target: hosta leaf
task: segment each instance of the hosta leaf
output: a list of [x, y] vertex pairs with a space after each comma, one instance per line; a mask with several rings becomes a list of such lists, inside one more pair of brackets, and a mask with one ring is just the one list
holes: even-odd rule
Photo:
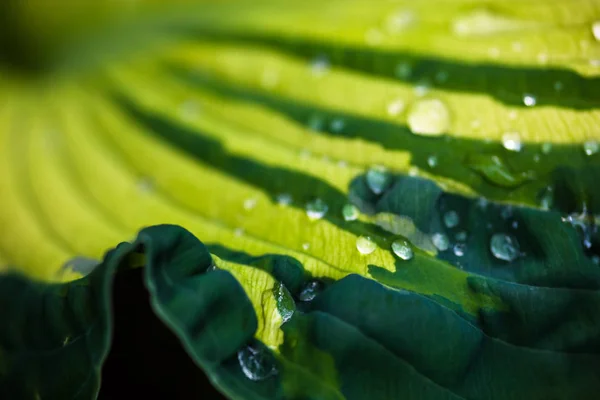
[[[598, 121], [599, 8], [595, 1], [407, 1], [253, 2], [234, 0], [163, 8], [151, 0], [149, 8], [73, 7], [66, 15], [48, 14], [45, 5], [6, 9], [19, 16], [3, 28], [2, 61], [12, 66], [0, 77], [0, 263], [0, 339], [0, 394], [20, 398], [94, 398], [111, 340], [112, 284], [142, 274], [156, 317], [183, 344], [183, 351], [231, 398], [362, 398], [592, 399], [600, 387], [599, 336], [600, 240], [598, 230], [600, 159]], [[14, 72], [27, 66], [30, 75]]]

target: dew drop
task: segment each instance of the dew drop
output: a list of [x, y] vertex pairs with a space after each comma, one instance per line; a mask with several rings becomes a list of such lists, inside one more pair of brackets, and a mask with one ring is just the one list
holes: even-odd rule
[[530, 107], [535, 106], [537, 102], [537, 101], [536, 97], [531, 94], [525, 94], [523, 97], [523, 102], [525, 106]]
[[401, 62], [396, 65], [395, 70], [395, 76], [401, 79], [405, 80], [409, 78], [412, 74], [412, 65], [407, 62]]
[[522, 147], [522, 143], [520, 135], [518, 132], [505, 132], [502, 137], [502, 143], [504, 148], [508, 150], [517, 152], [521, 151]]
[[453, 210], [451, 210], [444, 213], [443, 218], [444, 224], [447, 228], [451, 228], [456, 227], [459, 223], [460, 220], [457, 212]]
[[311, 301], [317, 296], [319, 292], [321, 292], [323, 288], [323, 284], [320, 281], [314, 280], [305, 284], [298, 295], [298, 299], [303, 302]]
[[427, 162], [430, 168], [434, 168], [436, 167], [438, 163], [438, 159], [437, 158], [435, 155], [432, 155], [427, 158]]
[[390, 34], [396, 34], [401, 32], [405, 30], [411, 26], [416, 22], [416, 16], [413, 11], [407, 10], [400, 10], [390, 15], [386, 18], [385, 25], [386, 31]]
[[257, 203], [257, 199], [253, 198], [249, 198], [245, 200], [244, 201], [243, 205], [244, 209], [248, 211], [253, 209], [256, 205]]
[[330, 67], [330, 62], [328, 58], [324, 55], [320, 55], [311, 61], [310, 66], [311, 72], [313, 76], [319, 77], [323, 76], [329, 71]]
[[277, 374], [277, 369], [274, 357], [272, 355], [267, 349], [256, 343], [248, 345], [237, 353], [238, 360], [241, 368], [245, 376], [252, 381], [261, 381]]
[[392, 250], [396, 256], [403, 260], [407, 261], [413, 258], [414, 255], [411, 244], [407, 241], [403, 239], [399, 239], [394, 241], [391, 246]]
[[234, 230], [234, 235], [239, 237], [243, 235], [244, 233], [244, 228], [239, 227]]
[[510, 262], [515, 260], [520, 254], [519, 247], [517, 240], [513, 236], [502, 233], [497, 233], [492, 236], [490, 242], [490, 249], [493, 255], [498, 259]]
[[449, 239], [445, 234], [441, 233], [434, 233], [431, 238], [434, 245], [439, 251], [446, 251], [449, 247]]
[[464, 243], [456, 243], [453, 248], [453, 253], [456, 255], [454, 256], [460, 257], [464, 256], [464, 255], [466, 251], [466, 244]]
[[555, 91], [558, 92], [562, 91], [564, 86], [562, 82], [560, 81], [556, 81], [553, 86]]
[[343, 206], [342, 210], [342, 214], [345, 221], [353, 221], [357, 219], [359, 215], [359, 211], [357, 207], [351, 204], [347, 204]]
[[399, 99], [398, 99], [389, 103], [387, 107], [387, 112], [389, 116], [397, 116], [404, 110], [405, 106], [405, 102]]
[[591, 156], [599, 152], [600, 150], [600, 145], [598, 141], [592, 140], [587, 140], [583, 145], [583, 149], [585, 153], [587, 156]]
[[448, 72], [441, 70], [443, 71], [438, 71], [435, 76], [435, 80], [439, 83], [443, 83], [447, 81], [449, 76]]
[[552, 207], [554, 202], [554, 198], [553, 187], [549, 186], [545, 188], [544, 188], [539, 196], [540, 206], [543, 210], [550, 210]]
[[335, 133], [339, 133], [340, 132], [344, 129], [345, 125], [345, 124], [344, 120], [340, 118], [335, 118], [337, 119], [332, 120], [330, 124], [330, 130]]
[[363, 255], [367, 255], [372, 253], [377, 249], [377, 245], [370, 237], [366, 236], [359, 236], [356, 241], [356, 246], [359, 252]]
[[370, 168], [366, 174], [366, 181], [367, 185], [371, 190], [374, 194], [378, 195], [382, 193], [386, 190], [391, 183], [392, 178], [386, 168], [382, 166], [375, 166]]
[[421, 97], [425, 96], [430, 90], [430, 84], [427, 82], [420, 82], [414, 86], [414, 92], [416, 96]]
[[543, 154], [548, 154], [551, 152], [552, 148], [552, 143], [546, 142], [541, 145], [541, 150]]
[[281, 193], [277, 195], [276, 198], [277, 203], [281, 206], [288, 206], [292, 203], [293, 199], [290, 193]]
[[276, 302], [277, 309], [284, 323], [288, 321], [293, 315], [295, 311], [296, 307], [293, 299], [291, 295], [285, 286], [280, 282], [273, 286], [273, 294], [275, 298]]
[[592, 24], [592, 33], [595, 40], [600, 41], [600, 21], [597, 21]]
[[316, 132], [323, 131], [324, 126], [325, 122], [324, 118], [320, 115], [316, 114], [310, 117], [307, 123], [307, 126], [312, 130]]
[[302, 244], [303, 251], [304, 250], [306, 251], [310, 249], [310, 244], [306, 242]]
[[143, 177], [138, 180], [137, 185], [138, 190], [143, 194], [150, 194], [154, 191], [155, 183], [154, 185], [154, 180], [150, 177]]
[[306, 213], [310, 220], [317, 220], [322, 218], [327, 214], [328, 208], [327, 204], [322, 200], [320, 198], [316, 198], [316, 199], [306, 204]]
[[468, 235], [466, 231], [459, 231], [461, 232], [457, 232], [455, 236], [455, 239], [460, 242], [465, 242], [467, 239]]
[[409, 111], [407, 120], [409, 127], [413, 133], [422, 135], [433, 136], [440, 136], [448, 130], [450, 123], [450, 114], [445, 104], [440, 99], [425, 99], [416, 101], [411, 107]]

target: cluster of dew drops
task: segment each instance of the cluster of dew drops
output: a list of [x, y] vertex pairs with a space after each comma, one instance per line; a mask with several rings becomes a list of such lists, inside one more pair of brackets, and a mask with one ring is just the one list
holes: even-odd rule
[[[451, 122], [451, 114], [443, 101], [436, 98], [424, 98], [430, 86], [425, 82], [415, 86], [416, 100], [408, 109], [403, 99], [394, 99], [387, 104], [386, 113], [391, 117], [396, 117], [407, 111], [406, 119], [409, 129], [415, 134], [429, 136], [439, 136], [447, 132]], [[238, 352], [238, 358], [242, 371], [247, 378], [256, 381], [263, 380], [277, 374], [277, 368], [274, 359], [267, 350], [254, 345], [248, 345]], [[490, 238], [489, 247], [491, 254], [500, 261], [512, 262], [522, 255], [517, 239], [512, 234], [502, 233], [495, 233]], [[464, 257], [466, 250], [466, 232], [462, 231], [455, 235], [457, 243], [451, 246], [451, 241], [446, 233], [434, 232], [430, 238], [435, 247], [442, 252], [451, 249], [456, 257]], [[454, 33], [458, 35], [469, 34], [473, 29], [477, 30], [482, 21], [489, 25], [493, 20], [490, 16], [476, 12], [456, 21], [453, 25]], [[378, 166], [370, 168], [366, 175], [367, 186], [377, 195], [381, 194], [388, 184], [391, 177], [385, 168]], [[387, 21], [386, 30], [392, 33], [399, 31], [414, 23], [415, 16], [408, 12], [401, 12], [390, 16]], [[329, 206], [319, 197], [306, 204], [306, 216], [311, 220], [320, 220], [329, 212]], [[502, 136], [501, 140], [503, 148], [512, 152], [520, 152], [524, 146], [519, 131], [507, 131]], [[403, 238], [391, 243], [391, 250], [399, 259], [407, 261], [412, 259], [414, 255], [412, 244]], [[356, 240], [356, 248], [361, 255], [368, 255], [374, 252], [378, 246], [369, 236], [359, 236]], [[326, 75], [330, 67], [328, 58], [321, 55], [314, 59], [310, 65], [313, 75], [320, 77]], [[318, 291], [319, 281], [310, 281], [300, 294], [301, 301], [311, 301]], [[360, 215], [359, 209], [351, 204], [345, 204], [341, 211], [343, 219], [348, 222], [357, 220]], [[460, 217], [456, 211], [450, 210], [443, 214], [442, 219], [447, 229], [458, 227]], [[600, 153], [600, 143], [595, 138], [583, 142], [583, 151], [588, 157]], [[377, 29], [369, 29], [365, 34], [365, 40], [368, 45], [377, 45], [384, 37], [384, 33]], [[403, 80], [409, 78], [413, 70], [409, 63], [401, 62], [395, 68], [396, 75]], [[266, 70], [261, 79], [264, 86], [273, 87], [279, 82], [276, 72], [272, 70]], [[534, 93], [525, 93], [522, 97], [522, 104], [527, 107], [535, 107], [538, 101]], [[548, 209], [551, 205], [552, 188], [548, 187], [541, 199], [541, 208]], [[289, 193], [281, 193], [276, 198], [277, 203], [284, 207], [290, 205], [293, 200]], [[592, 35], [596, 41], [600, 41], [600, 20], [592, 24]], [[339, 131], [344, 128], [344, 119], [336, 119], [329, 125], [332, 130]], [[444, 71], [439, 71], [435, 76], [435, 81], [442, 82], [448, 79], [448, 74]], [[431, 169], [437, 166], [438, 160], [434, 154], [426, 160]], [[552, 149], [552, 143], [542, 143], [541, 152], [548, 155]], [[489, 48], [489, 57], [497, 58], [501, 55], [498, 48]], [[537, 59], [542, 65], [548, 62], [548, 54], [539, 53]], [[514, 42], [511, 47], [513, 52], [521, 52], [523, 46], [518, 42]], [[564, 88], [563, 83], [557, 80], [554, 84], [554, 91], [561, 92]], [[247, 200], [243, 206], [247, 209], [253, 208], [255, 200]], [[517, 119], [517, 111], [509, 111], [508, 118], [512, 120]], [[476, 119], [471, 122], [471, 127], [477, 129], [482, 123]], [[577, 222], [577, 217], [572, 215], [563, 220], [573, 223]], [[592, 65], [600, 67], [600, 60], [589, 60]], [[303, 243], [303, 250], [309, 250], [311, 244]], [[587, 47], [589, 43], [582, 40], [581, 47]], [[536, 153], [533, 160], [538, 162], [540, 158]], [[309, 126], [322, 123], [314, 120]], [[312, 128], [319, 129], [319, 125]]]

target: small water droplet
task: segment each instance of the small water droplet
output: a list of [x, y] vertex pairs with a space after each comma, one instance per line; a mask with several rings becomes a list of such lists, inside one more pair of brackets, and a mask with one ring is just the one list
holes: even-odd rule
[[468, 235], [466, 231], [461, 231], [456, 233], [455, 238], [458, 241], [463, 242], [467, 240]]
[[595, 40], [600, 41], [600, 21], [597, 21], [592, 24], [592, 33]]
[[541, 193], [539, 197], [540, 201], [540, 207], [544, 210], [549, 210], [552, 208], [554, 201], [553, 187], [549, 186], [545, 188], [544, 188]]
[[293, 200], [291, 194], [287, 193], [281, 193], [276, 196], [276, 200], [279, 205], [283, 206], [287, 206], [291, 204]]
[[537, 102], [537, 101], [536, 97], [531, 94], [525, 94], [523, 97], [523, 102], [525, 106], [530, 107], [535, 106]]
[[327, 204], [322, 200], [320, 198], [316, 198], [316, 199], [306, 204], [306, 213], [310, 220], [317, 220], [322, 218], [327, 214], [328, 208]]
[[154, 180], [150, 177], [143, 177], [138, 180], [137, 185], [139, 191], [143, 194], [150, 194], [155, 191], [154, 190], [154, 185], [155, 187]]
[[498, 259], [510, 262], [514, 261], [518, 257], [520, 253], [519, 249], [519, 245], [517, 241], [513, 236], [502, 233], [497, 233], [492, 236], [490, 242], [490, 249], [493, 255]]
[[548, 154], [551, 152], [552, 148], [552, 143], [546, 142], [541, 145], [541, 150], [543, 154]]
[[337, 119], [333, 119], [330, 124], [330, 130], [335, 133], [339, 133], [340, 132], [344, 129], [345, 125], [345, 123], [343, 119], [341, 118], [335, 118]]
[[387, 111], [388, 115], [393, 116], [397, 116], [404, 110], [405, 106], [405, 105], [404, 101], [398, 99], [389, 103], [387, 107]]
[[460, 257], [464, 256], [464, 255], [466, 251], [466, 244], [464, 243], [456, 243], [453, 248], [453, 253], [456, 255], [454, 256]]
[[279, 282], [273, 286], [273, 294], [275, 298], [278, 311], [284, 323], [288, 321], [292, 317], [294, 313], [296, 308], [295, 304], [291, 295], [283, 283]]
[[324, 55], [320, 55], [313, 59], [310, 65], [311, 72], [313, 76], [321, 77], [325, 75], [330, 69], [330, 62], [328, 58]]
[[443, 83], [447, 81], [449, 75], [447, 71], [441, 70], [442, 71], [438, 71], [435, 76], [435, 80], [439, 83]]
[[512, 222], [511, 227], [514, 229], [518, 229], [518, 220], [517, 222], [516, 220]]
[[306, 251], [310, 249], [310, 244], [306, 242], [302, 244], [302, 249]]
[[533, 155], [533, 161], [537, 163], [539, 163], [541, 159], [540, 155], [536, 153], [536, 154]]
[[513, 208], [510, 206], [506, 206], [501, 209], [500, 216], [505, 220], [512, 218], [513, 214]]
[[359, 252], [363, 255], [367, 255], [372, 253], [377, 249], [377, 245], [370, 237], [366, 236], [359, 236], [356, 240], [356, 246]]
[[422, 97], [426, 95], [430, 90], [431, 88], [429, 83], [427, 82], [418, 82], [414, 87], [414, 92], [417, 97]]
[[253, 198], [249, 198], [245, 200], [244, 201], [243, 205], [244, 209], [248, 211], [253, 209], [256, 205], [257, 203], [257, 199]]
[[505, 132], [502, 137], [502, 143], [504, 148], [508, 150], [517, 152], [521, 151], [522, 147], [522, 143], [520, 135], [518, 132]]
[[587, 156], [591, 156], [599, 152], [600, 150], [600, 144], [598, 141], [594, 140], [588, 140], [583, 144], [583, 148], [584, 152]]
[[427, 162], [430, 168], [434, 168], [436, 167], [438, 163], [438, 159], [437, 158], [435, 155], [432, 155], [427, 158]]
[[396, 256], [403, 260], [407, 261], [412, 259], [414, 255], [411, 244], [406, 240], [400, 239], [394, 241], [391, 246], [392, 250]]
[[310, 281], [304, 285], [299, 294], [298, 297], [299, 300], [305, 302], [312, 301], [323, 288], [323, 284], [320, 281], [314, 280]]
[[234, 230], [234, 235], [240, 237], [238, 236], [242, 236], [244, 233], [244, 228], [239, 227]]
[[434, 233], [431, 238], [434, 245], [439, 251], [446, 251], [449, 247], [449, 239], [445, 234], [441, 233]]
[[277, 374], [277, 369], [274, 357], [263, 345], [256, 343], [248, 345], [237, 353], [238, 361], [245, 376], [252, 381], [261, 381]]
[[378, 195], [384, 192], [388, 187], [391, 183], [392, 178], [386, 168], [382, 166], [372, 166], [366, 174], [366, 181], [367, 185], [371, 190], [374, 194]]
[[342, 213], [343, 217], [345, 221], [353, 221], [357, 219], [359, 215], [359, 211], [357, 207], [351, 204], [347, 204], [343, 206]]
[[412, 74], [412, 65], [407, 62], [401, 62], [396, 65], [395, 70], [395, 76], [401, 79], [405, 80], [409, 78]]
[[308, 128], [316, 132], [318, 132], [323, 131], [325, 120], [321, 115], [315, 114], [316, 115], [311, 115], [307, 123]]
[[453, 228], [457, 226], [459, 224], [460, 220], [459, 216], [457, 212], [453, 210], [451, 210], [444, 213], [443, 217], [444, 225], [448, 228]]
[[425, 99], [414, 102], [409, 111], [407, 120], [409, 127], [413, 133], [430, 136], [438, 136], [443, 134], [448, 130], [450, 123], [450, 113], [444, 103], [438, 99]]

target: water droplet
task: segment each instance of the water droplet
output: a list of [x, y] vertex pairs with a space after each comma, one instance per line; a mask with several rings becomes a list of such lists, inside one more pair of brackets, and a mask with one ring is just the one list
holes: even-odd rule
[[213, 262], [211, 262], [211, 264], [206, 270], [206, 272], [213, 272], [218, 270], [219, 269], [217, 265]]
[[366, 236], [359, 236], [356, 240], [356, 246], [359, 252], [364, 255], [367, 255], [372, 253], [377, 249], [377, 245], [370, 237]]
[[150, 177], [143, 177], [138, 180], [137, 185], [138, 190], [143, 194], [151, 194], [154, 190], [154, 185], [155, 187], [154, 180]]
[[287, 193], [281, 193], [276, 196], [276, 200], [279, 205], [283, 206], [287, 206], [291, 204], [293, 200], [291, 194]]
[[312, 130], [316, 132], [323, 131], [325, 120], [321, 115], [315, 114], [310, 117], [307, 123], [307, 126]]
[[518, 220], [517, 222], [516, 220], [512, 222], [511, 227], [514, 229], [518, 229], [518, 224], [519, 226]]
[[414, 255], [411, 244], [407, 240], [400, 239], [393, 242], [391, 246], [392, 250], [396, 256], [403, 260], [407, 261], [413, 258]]
[[510, 262], [514, 261], [520, 254], [519, 247], [517, 240], [513, 236], [502, 233], [497, 233], [492, 236], [490, 242], [490, 249], [493, 255], [498, 259]]
[[409, 111], [407, 120], [409, 127], [413, 133], [430, 136], [440, 136], [448, 130], [450, 123], [450, 114], [445, 104], [440, 99], [425, 99], [419, 100], [412, 105]]
[[245, 376], [249, 379], [255, 381], [261, 381], [277, 374], [277, 369], [274, 356], [261, 344], [257, 343], [253, 343], [248, 345], [238, 352], [237, 355], [240, 366]]
[[534, 162], [539, 163], [541, 159], [539, 154], [535, 153], [537, 154], [534, 154], [533, 159]]
[[385, 28], [389, 34], [396, 34], [401, 32], [405, 30], [411, 26], [416, 22], [416, 16], [413, 11], [407, 10], [400, 10], [392, 14], [387, 17], [385, 23]]
[[453, 210], [451, 210], [444, 213], [443, 218], [444, 224], [447, 228], [451, 228], [455, 227], [459, 224], [460, 220], [459, 216], [457, 212]]
[[592, 262], [597, 265], [600, 265], [600, 256], [596, 255], [593, 255], [591, 258]]
[[592, 24], [592, 33], [595, 40], [600, 41], [600, 21], [597, 21]]
[[535, 177], [535, 173], [529, 172], [513, 173], [508, 167], [499, 157], [495, 155], [476, 153], [471, 153], [465, 161], [468, 167], [481, 174], [485, 179], [494, 184], [501, 187], [512, 188], [518, 187], [524, 183], [529, 181]]
[[541, 145], [541, 150], [543, 154], [548, 154], [551, 152], [552, 148], [552, 143], [546, 142]]
[[464, 255], [466, 251], [466, 244], [464, 243], [456, 243], [453, 248], [453, 253], [456, 255], [454, 256], [460, 257], [464, 256]]
[[449, 239], [445, 234], [441, 233], [434, 233], [431, 238], [434, 245], [439, 251], [446, 251], [449, 247]]
[[467, 240], [468, 235], [466, 231], [461, 231], [456, 233], [455, 238], [458, 241], [463, 242]]
[[257, 203], [257, 199], [253, 198], [249, 198], [245, 200], [244, 201], [243, 206], [245, 210], [251, 210], [255, 207]]
[[544, 188], [541, 193], [539, 197], [540, 201], [540, 207], [544, 210], [549, 210], [552, 208], [554, 201], [553, 187], [549, 186], [545, 188]]
[[295, 311], [296, 307], [293, 298], [285, 286], [280, 282], [273, 286], [273, 294], [275, 298], [278, 311], [284, 323], [288, 321], [293, 315]]
[[339, 160], [337, 164], [338, 166], [338, 167], [342, 168], [346, 168], [348, 165], [347, 161], [343, 160]]
[[436, 156], [434, 155], [432, 155], [428, 157], [427, 162], [430, 168], [434, 168], [437, 166], [438, 162], [438, 160]]
[[311, 61], [310, 66], [311, 72], [313, 76], [321, 77], [325, 75], [330, 69], [330, 63], [328, 58], [324, 55], [320, 55]]
[[502, 137], [502, 143], [504, 148], [508, 150], [517, 152], [521, 151], [522, 147], [522, 143], [520, 135], [518, 132], [505, 132]]
[[367, 185], [371, 190], [374, 194], [378, 195], [382, 193], [386, 190], [391, 183], [392, 178], [386, 168], [382, 166], [375, 166], [370, 168], [366, 174], [366, 181]]
[[523, 102], [525, 106], [530, 107], [535, 106], [537, 102], [537, 101], [536, 97], [531, 94], [525, 94], [523, 97]]
[[407, 62], [402, 62], [398, 64], [397, 64], [395, 68], [395, 76], [401, 79], [407, 80], [412, 74], [412, 65]]
[[238, 236], [242, 236], [244, 233], [244, 228], [239, 227], [234, 230], [234, 235], [240, 237]]
[[318, 198], [306, 204], [306, 213], [310, 220], [316, 220], [320, 219], [324, 217], [328, 210], [328, 206], [324, 201]]
[[398, 99], [389, 103], [387, 107], [387, 111], [388, 115], [393, 116], [397, 116], [404, 110], [405, 106], [405, 105], [404, 101]]
[[359, 215], [359, 211], [357, 207], [351, 204], [347, 204], [343, 206], [342, 213], [343, 217], [345, 221], [353, 221], [357, 219]]
[[501, 209], [500, 216], [504, 219], [506, 220], [512, 218], [513, 214], [513, 210], [512, 206], [506, 206]]
[[335, 118], [337, 119], [332, 120], [330, 124], [330, 130], [335, 133], [338, 133], [342, 131], [345, 126], [345, 124], [344, 120], [340, 118]]
[[310, 281], [304, 285], [299, 294], [298, 297], [299, 300], [305, 302], [312, 301], [323, 288], [323, 284], [320, 281], [314, 280]]
[[426, 95], [430, 90], [430, 84], [427, 82], [420, 82], [414, 86], [414, 92], [417, 97], [422, 97]]
[[599, 152], [600, 150], [600, 145], [598, 141], [592, 140], [587, 140], [583, 145], [583, 149], [585, 153], [587, 156], [591, 156]]
[[449, 76], [448, 72], [441, 70], [443, 71], [438, 71], [435, 76], [435, 80], [439, 83], [443, 83], [447, 81]]

